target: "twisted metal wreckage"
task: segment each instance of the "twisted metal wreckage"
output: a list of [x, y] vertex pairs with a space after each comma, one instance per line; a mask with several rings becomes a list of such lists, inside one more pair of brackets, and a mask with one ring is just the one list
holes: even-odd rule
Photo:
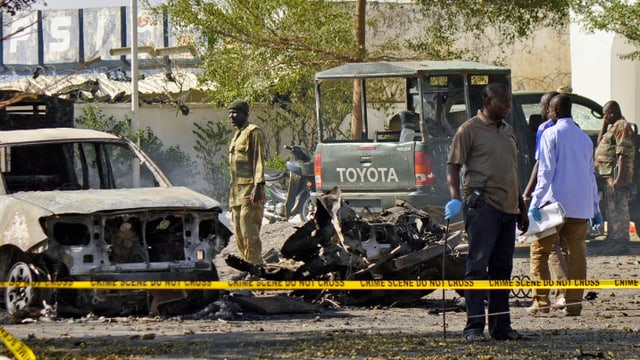
[[[467, 244], [461, 230], [447, 232], [446, 227], [433, 222], [428, 212], [416, 208], [405, 202], [401, 202], [377, 215], [370, 214], [362, 218], [342, 200], [340, 188], [334, 188], [317, 199], [317, 211], [314, 218], [298, 228], [284, 243], [275, 262], [269, 262], [263, 265], [252, 265], [235, 256], [228, 256], [225, 260], [229, 266], [267, 280], [415, 280], [419, 279], [436, 280], [448, 280], [463, 279], [465, 267]], [[394, 303], [412, 303], [434, 290], [364, 290], [342, 291], [295, 290], [289, 295], [300, 296], [307, 302], [318, 303], [328, 300], [346, 305], [388, 305]], [[445, 264], [443, 273], [443, 259]]]

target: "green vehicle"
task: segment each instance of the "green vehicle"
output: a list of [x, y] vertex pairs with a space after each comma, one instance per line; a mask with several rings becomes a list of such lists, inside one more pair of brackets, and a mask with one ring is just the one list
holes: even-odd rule
[[[511, 88], [510, 69], [473, 62], [457, 61], [413, 61], [409, 62], [376, 62], [347, 64], [317, 73], [315, 77], [319, 141], [314, 155], [316, 191], [311, 198], [316, 198], [324, 192], [339, 186], [344, 200], [353, 208], [377, 212], [394, 206], [397, 200], [403, 200], [418, 208], [442, 208], [450, 198], [446, 177], [447, 158], [451, 141], [457, 127], [482, 108], [482, 88], [490, 82], [502, 83]], [[353, 86], [354, 80], [362, 84], [362, 135], [357, 140], [334, 135], [340, 131], [327, 131], [325, 116], [336, 112], [322, 101], [327, 92], [339, 87], [337, 81], [345, 82], [345, 86]], [[515, 127], [521, 149], [519, 156], [520, 182], [524, 189], [534, 162], [532, 150], [535, 139], [524, 117], [515, 119], [510, 115], [508, 121]]]

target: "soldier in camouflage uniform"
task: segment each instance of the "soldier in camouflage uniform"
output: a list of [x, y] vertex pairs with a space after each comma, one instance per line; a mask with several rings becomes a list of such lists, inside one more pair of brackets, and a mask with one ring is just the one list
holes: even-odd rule
[[230, 185], [229, 205], [231, 210], [236, 241], [241, 256], [245, 261], [255, 264], [262, 264], [262, 247], [259, 235], [262, 221], [265, 197], [264, 184], [264, 136], [262, 130], [254, 124], [248, 123], [249, 105], [245, 100], [235, 100], [228, 105], [228, 116], [237, 129], [229, 147]]
[[633, 132], [631, 126], [622, 115], [619, 104], [615, 101], [608, 101], [603, 108], [603, 125], [598, 138], [598, 145], [595, 152], [596, 173], [606, 180], [607, 185], [604, 192], [608, 225], [606, 240], [611, 242], [622, 243], [630, 241], [629, 232], [629, 223], [630, 219], [628, 202], [631, 196], [631, 189], [633, 172], [634, 154]]

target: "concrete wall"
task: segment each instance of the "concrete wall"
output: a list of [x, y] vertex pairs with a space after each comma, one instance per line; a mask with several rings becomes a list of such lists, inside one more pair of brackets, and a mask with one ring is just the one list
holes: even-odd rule
[[572, 76], [569, 33], [567, 29], [553, 29], [545, 28], [537, 31], [528, 38], [517, 42], [508, 50], [507, 65], [512, 71], [512, 85], [514, 90], [540, 90], [547, 91], [556, 89], [562, 86], [567, 86], [571, 84]]
[[628, 44], [622, 36], [606, 32], [598, 32], [591, 34], [585, 33], [578, 25], [572, 24], [570, 29], [571, 47], [572, 84], [574, 92], [589, 97], [602, 104], [611, 99], [618, 101], [627, 120], [640, 124], [640, 105], [637, 104], [637, 100], [640, 96], [640, 61], [622, 60], [619, 56], [635, 49]]

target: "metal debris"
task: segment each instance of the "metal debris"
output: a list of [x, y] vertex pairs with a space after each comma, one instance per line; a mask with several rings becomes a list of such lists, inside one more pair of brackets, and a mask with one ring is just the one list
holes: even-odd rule
[[[341, 199], [339, 187], [318, 198], [316, 217], [297, 229], [286, 241], [280, 251], [280, 262], [254, 266], [233, 255], [225, 259], [228, 265], [234, 268], [268, 280], [418, 280], [463, 279], [467, 247], [461, 231], [450, 231], [445, 245], [445, 226], [432, 222], [428, 213], [403, 202], [378, 214], [370, 214], [365, 218], [359, 216]], [[336, 302], [340, 304], [358, 305], [411, 303], [433, 290], [379, 290], [333, 291], [295, 290], [289, 295], [300, 296], [312, 303]], [[442, 274], [443, 250], [445, 254], [445, 275]]]

